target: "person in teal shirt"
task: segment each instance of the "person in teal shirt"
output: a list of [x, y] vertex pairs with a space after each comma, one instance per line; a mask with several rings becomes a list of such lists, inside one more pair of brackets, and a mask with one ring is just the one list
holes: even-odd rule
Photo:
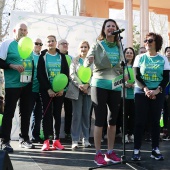
[[[47, 37], [47, 41], [46, 41], [48, 49], [46, 49], [42, 51], [38, 61], [37, 72], [37, 78], [39, 82], [40, 88], [40, 92], [43, 108], [43, 123], [44, 139], [44, 143], [41, 150], [44, 151], [48, 151], [52, 149], [57, 149], [61, 150], [65, 149], [63, 145], [60, 142], [59, 138], [60, 132], [61, 118], [61, 114], [62, 106], [64, 98], [63, 94], [64, 92], [64, 87], [61, 91], [55, 92], [52, 85], [53, 79], [54, 79], [56, 75], [61, 73], [68, 77], [69, 79], [69, 69], [67, 61], [65, 55], [61, 53], [57, 48], [56, 50], [57, 41], [55, 36], [54, 35], [50, 35], [48, 36]], [[53, 141], [52, 148], [50, 148], [50, 142], [51, 138]], [[53, 117], [54, 119], [54, 129], [53, 126]]]
[[[125, 69], [125, 72], [127, 72], [127, 69], [130, 77], [125, 83], [125, 126], [124, 124], [125, 132], [125, 143], [135, 142], [134, 141], [134, 119], [135, 113], [134, 96], [134, 83], [135, 83], [134, 79], [134, 75], [133, 70], [132, 68], [135, 57], [135, 53], [133, 48], [131, 47], [127, 47], [129, 48], [125, 48], [124, 53], [127, 65]], [[123, 114], [123, 101], [121, 101], [120, 110], [121, 118]]]
[[[32, 54], [24, 60], [20, 56], [18, 49], [18, 41], [23, 37], [27, 36], [28, 32], [26, 23], [18, 23], [14, 29], [14, 39], [10, 39], [5, 41], [1, 44], [0, 51], [0, 68], [4, 69], [5, 83], [5, 105], [3, 118], [2, 123], [1, 147], [0, 148], [9, 152], [13, 152], [13, 149], [10, 144], [10, 137], [12, 126], [12, 121], [18, 100], [19, 100], [19, 124], [20, 128], [19, 141], [19, 146], [26, 148], [32, 148], [33, 146], [29, 139], [29, 134], [28, 136], [30, 121], [31, 111], [31, 101], [32, 81], [31, 83], [32, 77], [32, 67], [33, 69], [32, 60]], [[29, 77], [24, 74], [29, 74]]]
[[41, 51], [43, 44], [41, 39], [40, 38], [36, 38], [34, 44], [33, 56], [34, 70], [33, 78], [32, 91], [32, 118], [31, 127], [32, 137], [31, 141], [34, 143], [43, 143], [43, 141], [40, 137], [40, 128], [42, 117], [42, 105], [39, 92], [39, 83], [37, 79], [37, 67], [38, 61]]
[[[114, 77], [115, 79], [122, 74], [122, 69], [119, 62], [123, 60], [123, 52], [119, 44], [118, 35], [111, 35], [114, 31], [119, 29], [119, 28], [115, 20], [111, 19], [106, 19], [102, 26], [101, 32], [96, 41], [91, 47], [85, 59], [84, 64], [85, 67], [89, 67], [93, 63], [93, 74], [92, 79], [90, 84], [91, 86], [91, 97], [95, 115], [94, 139], [96, 151], [95, 159], [94, 162], [98, 165], [106, 165], [108, 161], [115, 162], [120, 162], [121, 160], [115, 153], [113, 150], [115, 138], [116, 126], [116, 122], [119, 110], [119, 107], [121, 99], [121, 87], [117, 87], [113, 88], [114, 82], [113, 84]], [[107, 123], [108, 123], [107, 132], [108, 146], [108, 150], [104, 157], [101, 151], [101, 145], [102, 131], [106, 118], [106, 104], [109, 109]]]
[[[170, 81], [166, 87], [166, 91], [164, 104], [163, 113], [163, 120], [164, 124], [163, 131], [162, 139], [165, 141], [170, 141]], [[165, 52], [164, 52], [166, 57], [167, 57], [169, 63], [170, 65], [170, 46], [169, 46], [165, 48]]]
[[169, 72], [170, 68], [169, 63], [167, 57], [163, 56], [157, 52], [161, 50], [163, 42], [163, 39], [161, 35], [151, 32], [146, 35], [144, 43], [147, 51], [146, 53], [136, 56], [133, 67], [134, 68], [135, 82], [134, 95], [135, 93], [135, 115], [134, 138], [134, 150], [131, 159], [134, 161], [140, 161], [141, 159], [140, 151], [142, 143], [142, 138], [146, 122], [149, 115], [151, 125], [152, 147], [151, 155], [150, 157], [156, 160], [163, 160], [164, 158], [159, 149], [160, 125], [161, 109], [162, 111], [164, 101], [165, 93], [165, 88], [169, 80]]

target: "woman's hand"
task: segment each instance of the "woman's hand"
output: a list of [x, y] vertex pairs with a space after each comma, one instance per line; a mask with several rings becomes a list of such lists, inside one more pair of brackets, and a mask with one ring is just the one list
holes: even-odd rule
[[56, 97], [59, 97], [63, 95], [64, 90], [62, 90], [56, 93]]
[[89, 56], [88, 59], [88, 60], [91, 65], [94, 61], [94, 56]]
[[87, 84], [85, 84], [79, 85], [79, 88], [82, 92], [87, 93], [88, 93], [88, 90], [87, 90], [89, 86], [88, 82]]
[[55, 97], [56, 95], [56, 93], [51, 89], [50, 89], [47, 91], [50, 97]]

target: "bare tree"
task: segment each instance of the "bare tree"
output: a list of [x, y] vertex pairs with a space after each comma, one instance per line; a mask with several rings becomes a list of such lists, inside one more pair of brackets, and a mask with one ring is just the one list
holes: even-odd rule
[[[45, 13], [46, 11], [47, 0], [34, 0], [34, 4], [33, 8], [34, 6], [34, 11], [38, 13]], [[36, 8], [35, 9], [35, 7], [36, 7]]]
[[61, 15], [60, 6], [59, 0], [57, 0], [57, 4], [58, 14]]
[[[57, 4], [58, 14], [60, 15], [66, 13], [64, 14], [69, 15], [71, 11], [71, 14], [71, 15], [76, 16], [77, 14], [78, 11], [79, 13], [79, 5], [78, 0], [70, 0], [62, 2], [64, 1], [62, 0], [57, 0], [56, 3], [57, 1], [56, 6]], [[70, 11], [71, 8], [69, 7], [72, 7], [72, 10]]]
[[[5, 11], [5, 7], [7, 7], [6, 0], [0, 0], [0, 41], [1, 43], [3, 39], [7, 34], [8, 36], [8, 31], [10, 23], [9, 19], [10, 13], [7, 11]], [[15, 9], [16, 8], [16, 4], [17, 0], [13, 0], [13, 3], [10, 5], [12, 5], [10, 9], [10, 11]]]

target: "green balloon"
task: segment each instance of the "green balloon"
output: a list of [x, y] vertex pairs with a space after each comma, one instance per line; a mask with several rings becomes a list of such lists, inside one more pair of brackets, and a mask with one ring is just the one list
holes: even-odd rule
[[42, 129], [40, 131], [40, 136], [39, 136], [43, 141], [44, 139], [44, 133]]
[[2, 126], [2, 122], [3, 116], [4, 115], [0, 114], [0, 126]]
[[88, 83], [90, 80], [92, 73], [91, 68], [89, 67], [80, 66], [77, 72], [79, 79], [84, 83]]
[[135, 81], [134, 76], [134, 72], [132, 68], [128, 68], [130, 76], [130, 80], [126, 81], [129, 83], [134, 83]]
[[21, 58], [24, 59], [25, 59], [29, 57], [33, 50], [34, 45], [33, 44], [32, 40], [28, 37], [24, 37], [20, 39], [18, 43], [18, 51], [20, 55]]
[[160, 123], [160, 127], [164, 127], [163, 115], [162, 117], [161, 115]]
[[64, 74], [61, 73], [61, 74], [56, 75], [53, 80], [52, 85], [53, 91], [58, 92], [64, 89], [66, 86], [68, 82], [68, 77]]
[[69, 55], [65, 55], [66, 57], [67, 62], [69, 67], [70, 67], [71, 61], [71, 57]]

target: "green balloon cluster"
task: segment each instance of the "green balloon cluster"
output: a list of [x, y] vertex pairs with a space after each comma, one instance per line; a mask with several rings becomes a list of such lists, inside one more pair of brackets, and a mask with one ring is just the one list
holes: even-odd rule
[[67, 62], [69, 67], [70, 67], [71, 61], [71, 57], [69, 55], [65, 55], [66, 57]]
[[32, 40], [28, 37], [24, 37], [20, 39], [18, 43], [18, 51], [20, 55], [21, 58], [24, 59], [25, 59], [29, 57], [33, 50], [34, 45], [33, 44]]
[[79, 78], [81, 81], [81, 82], [86, 83], [88, 83], [90, 80], [92, 73], [91, 68], [89, 67], [80, 66], [77, 72], [77, 74]]
[[132, 68], [128, 68], [130, 77], [130, 79], [126, 82], [130, 83], [134, 83], [135, 81], [134, 76], [134, 72]]
[[2, 126], [2, 122], [3, 116], [4, 115], [0, 114], [0, 126]]
[[61, 73], [62, 74], [57, 74], [54, 78], [52, 84], [53, 91], [58, 92], [64, 89], [66, 86], [68, 82], [68, 79], [66, 75]]

